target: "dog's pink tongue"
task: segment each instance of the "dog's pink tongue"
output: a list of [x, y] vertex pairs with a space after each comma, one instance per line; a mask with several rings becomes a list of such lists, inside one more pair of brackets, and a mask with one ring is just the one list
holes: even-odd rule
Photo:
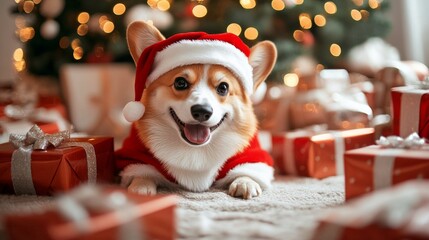
[[195, 144], [202, 144], [206, 142], [209, 138], [210, 134], [210, 130], [208, 127], [198, 124], [185, 124], [184, 131], [184, 133], [187, 139], [191, 142]]

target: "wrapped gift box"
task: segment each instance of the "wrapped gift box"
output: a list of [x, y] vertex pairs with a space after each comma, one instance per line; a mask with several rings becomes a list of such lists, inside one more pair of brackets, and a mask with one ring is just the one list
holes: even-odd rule
[[[90, 177], [98, 182], [112, 182], [114, 172], [113, 145], [113, 138], [109, 137], [94, 137], [92, 138], [72, 138], [58, 147], [45, 150], [32, 150], [30, 157], [30, 164], [28, 175], [32, 181], [37, 195], [51, 195], [56, 192], [66, 191], [84, 182], [88, 181]], [[13, 174], [12, 165], [12, 156], [16, 150], [11, 142], [0, 144], [0, 183], [0, 193], [25, 193], [27, 192], [15, 188], [19, 182], [13, 182], [12, 176], [22, 176], [22, 172]], [[23, 161], [19, 158], [16, 158], [17, 161]], [[87, 148], [88, 144], [93, 147]], [[25, 185], [30, 184], [26, 181]]]
[[363, 128], [343, 131], [324, 131], [320, 132], [309, 130], [301, 130], [290, 132], [280, 135], [273, 135], [272, 152], [277, 172], [281, 174], [288, 174], [321, 178], [343, 174], [343, 155], [344, 151], [370, 145], [374, 143], [374, 128]]
[[92, 135], [102, 135], [113, 136], [117, 147], [121, 146], [123, 140], [128, 136], [131, 125], [123, 116], [122, 110], [127, 103], [133, 100], [134, 90], [135, 68], [133, 64], [125, 63], [116, 63], [112, 64], [64, 64], [60, 72], [60, 78], [65, 98], [65, 101], [68, 107], [70, 119], [75, 131], [82, 132]]
[[354, 198], [376, 190], [380, 190], [405, 181], [413, 179], [429, 179], [429, 149], [401, 149], [383, 148], [380, 146], [374, 145], [363, 148], [347, 151], [344, 156], [345, 164], [345, 188], [346, 200]]
[[[3, 217], [3, 221], [6, 234], [10, 239], [27, 239], [42, 240], [77, 239], [81, 240], [88, 239], [101, 239], [105, 240], [124, 239], [175, 239], [176, 234], [175, 227], [175, 208], [177, 201], [177, 195], [166, 195], [146, 196], [130, 193], [114, 187], [104, 187], [101, 191], [97, 191], [98, 188], [85, 186], [85, 190], [78, 188], [70, 194], [56, 198], [52, 206], [42, 209], [36, 213], [9, 214]], [[87, 214], [80, 219], [73, 219], [71, 212], [83, 211]]]
[[429, 195], [427, 190], [429, 187], [429, 181], [411, 181], [404, 184], [370, 194], [364, 197], [348, 202], [345, 205], [328, 210], [324, 216], [319, 220], [319, 224], [314, 231], [312, 239], [315, 240], [353, 240], [364, 239], [368, 240], [391, 239], [406, 239], [421, 240], [429, 238], [429, 232], [427, 228], [429, 211]]
[[394, 134], [403, 137], [405, 137], [414, 132], [418, 132], [421, 137], [429, 138], [429, 89], [424, 89], [414, 86], [406, 86], [402, 87], [391, 88], [393, 128]]

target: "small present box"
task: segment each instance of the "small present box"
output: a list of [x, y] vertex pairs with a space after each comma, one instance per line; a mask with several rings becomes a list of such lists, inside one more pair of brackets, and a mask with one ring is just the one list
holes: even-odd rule
[[419, 62], [413, 61], [391, 61], [386, 65], [378, 71], [374, 77], [374, 81], [376, 93], [376, 99], [375, 103], [378, 109], [377, 114], [391, 114], [391, 98], [390, 93], [391, 89], [397, 87], [404, 86], [411, 83], [417, 83], [425, 78], [428, 74], [428, 68], [423, 64]]
[[414, 132], [418, 132], [421, 137], [429, 138], [429, 89], [423, 89], [416, 86], [406, 86], [402, 87], [391, 88], [392, 107], [393, 125], [394, 134], [403, 137], [405, 137]]
[[92, 137], [90, 138], [72, 138], [62, 143], [57, 148], [49, 147], [45, 150], [31, 150], [29, 147], [17, 148], [10, 142], [0, 144], [0, 173], [0, 193], [51, 195], [56, 192], [61, 192], [66, 191], [84, 182], [112, 182], [114, 172], [113, 145], [113, 138], [109, 137]]
[[316, 178], [322, 178], [330, 176], [339, 175], [343, 175], [343, 155], [344, 151], [370, 145], [374, 143], [374, 128], [363, 128], [343, 131], [323, 131], [321, 132], [309, 130], [301, 130], [290, 132], [280, 135], [274, 135], [272, 142], [272, 154], [275, 161], [276, 170], [281, 174], [289, 174], [303, 176], [308, 176]]
[[345, 190], [346, 200], [354, 198], [366, 194], [375, 190], [379, 190], [412, 179], [429, 179], [429, 149], [404, 149], [384, 148], [378, 145], [374, 145], [358, 149], [347, 151], [344, 156], [345, 163]]
[[176, 234], [175, 227], [175, 209], [178, 199], [176, 195], [166, 195], [146, 196], [130, 193], [125, 190], [114, 187], [98, 187], [89, 185], [78, 188], [62, 196], [55, 198], [53, 204], [35, 213], [10, 213], [2, 217], [6, 236], [10, 239], [58, 240], [73, 239], [86, 240], [95, 239], [111, 240], [120, 239], [175, 239]]
[[429, 232], [427, 228], [429, 211], [429, 195], [427, 190], [429, 187], [429, 181], [411, 181], [404, 184], [370, 194], [364, 197], [346, 203], [345, 205], [328, 210], [320, 220], [313, 234], [312, 240], [355, 240], [364, 239], [368, 240], [391, 239], [408, 239], [421, 240], [429, 238]]

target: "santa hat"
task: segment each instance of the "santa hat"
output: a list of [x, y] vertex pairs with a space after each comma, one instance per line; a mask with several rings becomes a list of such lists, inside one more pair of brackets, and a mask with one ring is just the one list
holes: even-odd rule
[[241, 82], [244, 89], [248, 94], [252, 94], [253, 90], [253, 69], [249, 62], [250, 49], [238, 36], [229, 33], [217, 34], [209, 34], [202, 32], [191, 32], [189, 33], [180, 33], [147, 47], [140, 56], [136, 67], [135, 90], [135, 101], [129, 102], [124, 108], [123, 113], [126, 119], [131, 122], [138, 120], [143, 116], [145, 108], [141, 102], [140, 102], [144, 89], [165, 73], [177, 67], [194, 64], [214, 64], [223, 66], [229, 69]]

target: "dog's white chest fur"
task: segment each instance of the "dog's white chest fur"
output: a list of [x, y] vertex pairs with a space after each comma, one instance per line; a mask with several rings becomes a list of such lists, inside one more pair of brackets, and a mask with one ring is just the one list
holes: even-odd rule
[[[150, 139], [151, 146], [164, 146], [161, 148], [153, 149], [154, 155], [164, 165], [166, 169], [175, 179], [179, 184], [192, 191], [203, 191], [208, 189], [213, 183], [222, 165], [231, 157], [236, 154], [239, 147], [246, 144], [246, 140], [241, 136], [234, 132], [227, 132], [223, 130], [216, 133], [209, 145], [197, 147], [190, 146], [182, 141], [176, 131], [169, 128], [154, 127], [152, 131], [156, 131], [156, 138]], [[155, 121], [151, 124], [160, 124], [160, 121]]]

